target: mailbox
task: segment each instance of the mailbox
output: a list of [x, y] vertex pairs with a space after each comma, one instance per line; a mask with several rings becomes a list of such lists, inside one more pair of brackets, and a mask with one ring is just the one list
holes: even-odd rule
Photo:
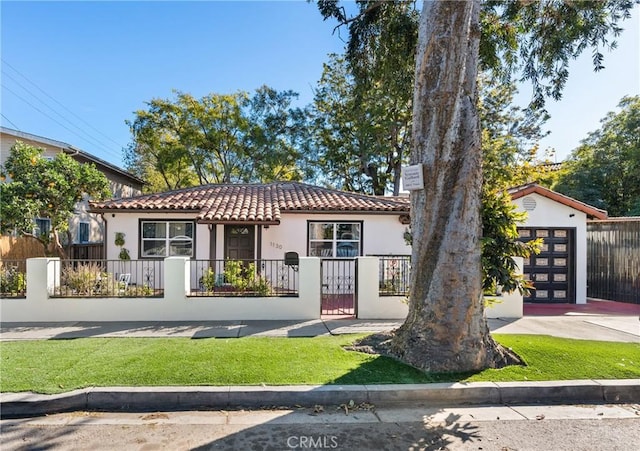
[[298, 266], [299, 264], [299, 256], [297, 252], [286, 252], [284, 257], [284, 261], [285, 265], [290, 266]]

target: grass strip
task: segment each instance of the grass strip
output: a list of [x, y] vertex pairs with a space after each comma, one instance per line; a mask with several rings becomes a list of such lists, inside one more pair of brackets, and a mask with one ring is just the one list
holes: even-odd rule
[[341, 348], [363, 335], [343, 335], [306, 338], [281, 338], [251, 337], [227, 339], [151, 338], [88, 338], [69, 340], [19, 341], [1, 343], [0, 392], [19, 392], [58, 393], [91, 386], [140, 386], [345, 384], [425, 383], [447, 381], [501, 381], [640, 378], [640, 344], [574, 340], [532, 335], [496, 335], [497, 340], [517, 352], [528, 363], [526, 367], [515, 366], [497, 370], [487, 370], [474, 374], [427, 374], [389, 358], [348, 351]]

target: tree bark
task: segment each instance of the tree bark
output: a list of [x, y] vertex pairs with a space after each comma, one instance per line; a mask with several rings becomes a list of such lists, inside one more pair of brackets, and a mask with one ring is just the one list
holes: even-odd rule
[[425, 1], [421, 14], [416, 63], [411, 164], [423, 164], [425, 189], [411, 192], [412, 264], [410, 300], [408, 317], [392, 339], [392, 352], [402, 360], [414, 366], [430, 372], [459, 372], [479, 370], [504, 364], [501, 347], [491, 339], [484, 314], [481, 266], [481, 185], [482, 181], [479, 119], [476, 107], [477, 92], [476, 83], [480, 33], [479, 0], [462, 1]]

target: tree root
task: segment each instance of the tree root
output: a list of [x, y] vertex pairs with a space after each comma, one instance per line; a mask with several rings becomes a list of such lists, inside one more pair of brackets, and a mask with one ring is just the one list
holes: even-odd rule
[[[424, 371], [423, 369], [404, 361], [401, 355], [394, 351], [392, 343], [393, 339], [396, 335], [396, 331], [387, 331], [370, 335], [356, 341], [351, 345], [343, 347], [350, 351], [355, 351], [364, 353], [389, 357]], [[512, 350], [501, 345], [489, 337], [492, 343], [487, 346], [492, 355], [487, 359], [488, 364], [487, 368], [502, 368], [507, 366], [516, 365], [526, 366], [525, 361]]]

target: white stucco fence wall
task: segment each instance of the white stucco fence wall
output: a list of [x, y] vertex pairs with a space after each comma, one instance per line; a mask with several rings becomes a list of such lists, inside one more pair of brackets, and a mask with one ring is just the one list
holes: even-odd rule
[[204, 321], [227, 320], [305, 320], [318, 318], [320, 313], [320, 260], [316, 258], [300, 258], [299, 271], [299, 297], [255, 297], [248, 298], [188, 297], [190, 260], [185, 257], [170, 257], [165, 260], [165, 293], [163, 298], [50, 298], [55, 281], [59, 276], [54, 269], [61, 266], [53, 263], [58, 259], [37, 258], [27, 260], [27, 299], [0, 299], [0, 311], [3, 322], [37, 322], [82, 321], [102, 322], [115, 321]]
[[379, 259], [376, 257], [360, 257], [358, 260], [357, 272], [358, 270], [358, 296], [357, 303], [359, 319], [405, 319], [408, 313], [408, 305], [405, 301], [405, 296], [380, 296], [378, 275], [379, 269]]
[[[3, 322], [40, 322], [85, 321], [98, 322], [121, 321], [205, 321], [228, 320], [307, 320], [320, 318], [321, 302], [320, 259], [313, 257], [299, 257], [299, 297], [213, 297], [189, 296], [191, 259], [185, 257], [170, 257], [165, 260], [165, 289], [163, 298], [50, 298], [55, 286], [59, 286], [59, 259], [37, 258], [27, 260], [27, 299], [0, 299], [0, 313]], [[379, 296], [379, 259], [375, 257], [358, 257], [358, 272], [357, 309], [359, 319], [404, 319], [409, 311], [404, 296]], [[522, 318], [522, 296], [516, 292], [500, 296], [501, 302], [491, 305], [486, 312], [488, 318]], [[522, 259], [518, 259], [518, 268], [522, 269]]]
[[[493, 296], [494, 302], [485, 305], [485, 316], [492, 319], [499, 318], [523, 318], [523, 295], [516, 290], [512, 292], [504, 292], [498, 296]], [[523, 271], [523, 257], [513, 257], [517, 267], [516, 275], [522, 275]]]
[[[378, 286], [378, 257], [360, 257], [358, 261], [358, 319], [405, 319], [408, 313], [408, 304], [405, 296], [380, 296]], [[494, 296], [495, 300], [486, 307], [485, 314], [486, 318], [523, 318], [523, 297], [518, 291], [510, 292], [504, 292], [499, 296]], [[522, 275], [523, 257], [514, 257], [517, 268], [516, 274]]]

